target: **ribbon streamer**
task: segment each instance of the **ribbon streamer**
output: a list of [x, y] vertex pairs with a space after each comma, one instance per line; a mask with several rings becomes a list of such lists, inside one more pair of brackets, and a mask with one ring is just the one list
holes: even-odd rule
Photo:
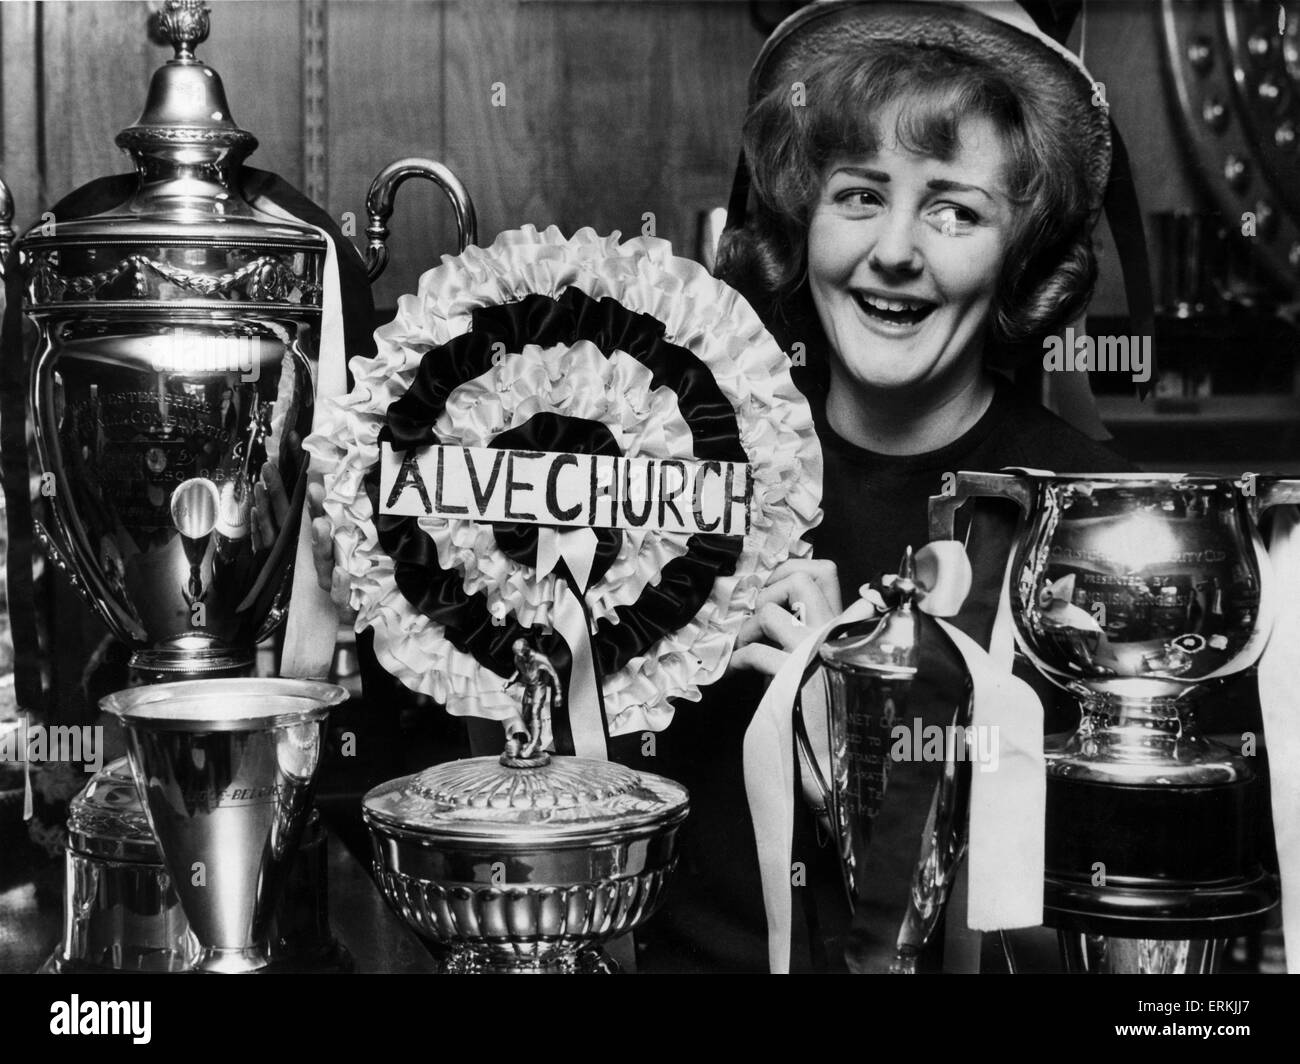
[[1273, 630], [1258, 667], [1258, 685], [1269, 764], [1270, 794], [1282, 898], [1281, 902], [1287, 969], [1292, 974], [1300, 974], [1300, 724], [1293, 687], [1300, 672], [1300, 606], [1295, 593], [1300, 587], [1300, 511], [1293, 505], [1275, 507], [1269, 558], [1279, 593]]
[[978, 932], [1037, 926], [1042, 923], [1045, 850], [1045, 814], [1046, 788], [1042, 705], [1032, 687], [1012, 674], [1013, 644], [1009, 603], [1005, 583], [988, 653], [956, 626], [937, 620], [963, 659], [974, 686], [972, 724], [982, 734], [998, 737], [997, 771], [972, 771], [969, 823], [969, 885], [967, 927]]
[[[317, 582], [312, 547], [311, 518], [308, 503], [304, 500], [296, 545], [294, 569], [280, 671], [282, 677], [323, 678], [328, 676], [337, 637], [338, 619], [329, 591], [322, 589]], [[324, 277], [313, 427], [321, 415], [321, 399], [343, 395], [346, 391], [346, 354], [341, 287], [337, 251], [329, 232], [312, 225], [326, 242], [327, 252]], [[259, 209], [288, 221], [307, 224], [267, 198], [261, 197], [256, 204]]]
[[[746, 733], [744, 744], [744, 777], [757, 848], [768, 929], [769, 968], [773, 973], [789, 972], [792, 917], [791, 868], [795, 808], [793, 710], [805, 672], [832, 628], [870, 618], [878, 609], [869, 597], [862, 597], [832, 621], [813, 631], [790, 655], [771, 682]], [[970, 587], [971, 573], [964, 549], [955, 540], [928, 544], [916, 556], [917, 579], [926, 594], [918, 600], [921, 609], [933, 616], [957, 611]], [[830, 763], [826, 751], [817, 751], [819, 763]]]
[[554, 572], [555, 599], [553, 606], [552, 627], [564, 640], [570, 650], [571, 662], [565, 705], [575, 754], [580, 757], [607, 760], [605, 713], [592, 645], [589, 617], [581, 596], [588, 586], [598, 542], [595, 532], [590, 527], [563, 531], [548, 527], [538, 529], [537, 572], [539, 580]]

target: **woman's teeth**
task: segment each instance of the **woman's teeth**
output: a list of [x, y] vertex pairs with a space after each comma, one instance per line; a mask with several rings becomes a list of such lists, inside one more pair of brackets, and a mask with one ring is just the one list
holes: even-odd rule
[[920, 322], [934, 309], [933, 304], [901, 300], [890, 300], [868, 295], [859, 295], [855, 298], [867, 314], [880, 320], [896, 324], [914, 324]]

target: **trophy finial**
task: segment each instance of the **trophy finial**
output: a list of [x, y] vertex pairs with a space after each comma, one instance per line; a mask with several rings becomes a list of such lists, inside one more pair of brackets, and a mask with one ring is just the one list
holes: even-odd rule
[[210, 27], [210, 12], [204, 0], [166, 0], [163, 10], [157, 14], [161, 35], [175, 48], [175, 61], [194, 61], [193, 48], [207, 39]]
[[898, 597], [900, 605], [910, 605], [918, 590], [915, 556], [912, 546], [908, 545], [900, 562], [897, 573], [886, 575], [882, 581], [885, 587], [895, 593]]
[[530, 768], [544, 766], [551, 760], [543, 745], [553, 709], [559, 709], [562, 703], [562, 688], [559, 676], [546, 655], [533, 649], [525, 639], [518, 637], [511, 646], [517, 672], [510, 682], [520, 684], [524, 687], [523, 708], [523, 729], [511, 735], [500, 758], [500, 764], [513, 768]]

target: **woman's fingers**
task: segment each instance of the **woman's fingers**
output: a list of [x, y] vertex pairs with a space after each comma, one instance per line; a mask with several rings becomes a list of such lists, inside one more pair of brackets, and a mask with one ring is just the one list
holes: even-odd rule
[[253, 504], [250, 515], [252, 544], [255, 551], [269, 549], [275, 541], [277, 526], [271, 520], [272, 504], [268, 497], [266, 489], [260, 481], [254, 484], [253, 493]]
[[290, 510], [290, 502], [280, 473], [272, 462], [263, 463], [261, 474], [261, 479], [271, 504], [271, 517], [274, 521], [277, 528], [283, 527], [288, 519]]
[[759, 607], [742, 625], [738, 636], [737, 645], [741, 647], [761, 642], [785, 651], [792, 650], [809, 635], [808, 625], [799, 623], [792, 613], [773, 601]]
[[354, 616], [350, 608], [350, 597], [351, 583], [347, 573], [341, 568], [335, 568], [332, 572], [327, 582], [321, 585], [329, 588], [331, 600], [335, 606], [344, 612], [344, 616]]
[[774, 678], [788, 657], [786, 652], [771, 646], [759, 643], [752, 643], [737, 650], [732, 654], [728, 667], [728, 672], [734, 670], [755, 671]]
[[309, 482], [306, 495], [311, 526], [311, 542], [313, 561], [319, 588], [334, 593], [334, 548], [332, 536], [332, 525], [324, 511], [325, 489], [320, 480], [314, 479]]
[[827, 623], [841, 612], [832, 602], [828, 601], [821, 586], [806, 571], [795, 571], [774, 582], [770, 581], [758, 594], [756, 604], [759, 608], [765, 605], [774, 603], [784, 608], [803, 625], [815, 627]]
[[768, 581], [769, 586], [793, 574], [799, 573], [809, 577], [819, 589], [823, 597], [833, 611], [834, 616], [843, 610], [837, 567], [834, 562], [827, 559], [788, 559], [774, 569]]
[[346, 573], [336, 568], [332, 524], [324, 511], [325, 489], [320, 480], [312, 480], [307, 487], [308, 514], [311, 520], [311, 548], [318, 585], [322, 590], [329, 591], [332, 599], [337, 606], [347, 607], [349, 597]]
[[311, 523], [311, 539], [313, 560], [319, 586], [324, 590], [332, 591], [335, 571], [334, 553], [331, 522], [325, 517], [315, 517]]
[[308, 483], [307, 492], [307, 498], [310, 518], [315, 519], [324, 516], [325, 487], [319, 479], [313, 479]]

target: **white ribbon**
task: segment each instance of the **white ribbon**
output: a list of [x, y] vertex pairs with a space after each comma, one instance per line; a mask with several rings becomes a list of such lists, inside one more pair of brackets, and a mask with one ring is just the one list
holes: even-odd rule
[[1300, 511], [1289, 505], [1275, 508], [1269, 555], [1273, 580], [1277, 581], [1276, 610], [1272, 633], [1258, 666], [1258, 684], [1269, 763], [1270, 793], [1282, 896], [1282, 917], [1288, 972], [1300, 975], [1300, 714], [1295, 689], [1300, 670]]
[[996, 737], [998, 749], [995, 771], [971, 766], [967, 926], [975, 932], [1037, 926], [1042, 923], [1045, 850], [1046, 777], [1043, 738], [1043, 707], [1033, 688], [1012, 674], [1014, 642], [1005, 575], [988, 653], [962, 631], [941, 620], [937, 622], [953, 642], [971, 678], [973, 687], [972, 723], [977, 735]]
[[[837, 626], [872, 617], [878, 607], [864, 596], [833, 620], [813, 631], [789, 656], [768, 687], [746, 733], [744, 744], [744, 777], [757, 848], [768, 929], [769, 968], [774, 973], [789, 972], [792, 901], [791, 866], [795, 807], [794, 777], [793, 709], [805, 672], [829, 632]], [[961, 543], [949, 541], [930, 544], [917, 553], [918, 582], [927, 590], [919, 608], [932, 615], [956, 613], [970, 588], [970, 567]], [[819, 761], [826, 762], [826, 752], [817, 751]]]
[[[563, 638], [572, 654], [568, 688], [565, 697], [575, 754], [580, 757], [607, 760], [605, 733], [592, 644], [583, 607], [566, 579], [557, 574], [554, 583], [555, 594], [551, 620], [552, 628]], [[537, 574], [539, 580], [552, 573], [562, 560], [578, 586], [585, 591], [589, 581], [598, 541], [596, 533], [590, 528], [560, 530], [543, 526], [538, 529]]]
[[[280, 674], [285, 677], [322, 678], [328, 675], [332, 662], [339, 621], [329, 591], [321, 588], [317, 581], [312, 547], [311, 518], [306, 500], [304, 500], [296, 547], [294, 569]], [[321, 417], [322, 400], [343, 395], [346, 391], [346, 344], [343, 323], [342, 297], [336, 249], [333, 241], [324, 229], [312, 226], [325, 240], [327, 250], [323, 282], [322, 311], [315, 390], [314, 422]], [[267, 198], [261, 196], [255, 204], [258, 209], [288, 221], [306, 224]]]

